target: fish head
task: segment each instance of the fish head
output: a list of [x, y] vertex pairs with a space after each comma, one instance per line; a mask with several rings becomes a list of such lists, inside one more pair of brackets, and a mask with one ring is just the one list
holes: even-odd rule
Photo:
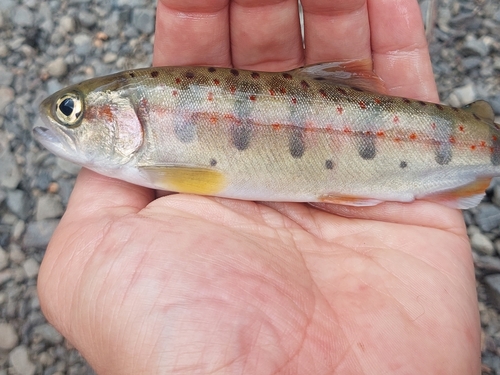
[[110, 89], [109, 84], [99, 84], [95, 79], [66, 88], [50, 96], [40, 104], [40, 115], [42, 122], [35, 124], [33, 131], [34, 137], [45, 147], [57, 156], [101, 173], [109, 175], [112, 171], [128, 163], [140, 149], [144, 138], [142, 126], [130, 99], [119, 90]]

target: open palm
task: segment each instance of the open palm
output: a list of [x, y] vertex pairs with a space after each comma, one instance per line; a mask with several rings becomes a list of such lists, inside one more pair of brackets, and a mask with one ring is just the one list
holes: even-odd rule
[[[179, 194], [155, 199], [155, 192], [82, 170], [66, 212], [48, 248], [40, 273], [39, 289], [42, 306], [49, 320], [77, 347], [100, 374], [172, 373], [325, 374], [466, 374], [479, 373], [479, 326], [472, 261], [461, 213], [427, 201], [410, 204], [386, 203], [373, 207], [323, 206], [323, 210], [304, 204], [247, 202]], [[373, 58], [374, 69], [384, 80], [390, 93], [428, 100], [437, 100], [416, 0], [304, 0], [306, 51], [302, 50], [295, 0], [265, 2], [256, 0], [207, 0], [201, 1], [165, 0], [158, 5], [155, 59], [156, 65], [213, 65], [266, 70], [286, 70], [305, 64], [342, 59]]]

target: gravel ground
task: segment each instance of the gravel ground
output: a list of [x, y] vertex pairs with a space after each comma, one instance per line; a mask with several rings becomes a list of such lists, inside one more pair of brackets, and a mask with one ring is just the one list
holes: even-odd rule
[[[55, 158], [32, 140], [31, 131], [40, 101], [46, 96], [70, 83], [124, 69], [151, 65], [155, 0], [53, 0], [41, 2], [34, 0], [1, 0], [0, 5], [0, 374], [90, 374], [94, 373], [78, 353], [45, 319], [40, 310], [36, 289], [36, 278], [45, 247], [64, 210], [78, 170], [74, 165]], [[496, 115], [500, 117], [500, 2], [496, 0], [439, 0], [436, 25], [431, 40], [431, 53], [442, 102], [457, 106], [479, 99], [486, 99], [493, 105]], [[500, 374], [500, 178], [489, 190], [488, 198], [477, 208], [464, 212], [475, 260], [482, 329], [483, 374]]]

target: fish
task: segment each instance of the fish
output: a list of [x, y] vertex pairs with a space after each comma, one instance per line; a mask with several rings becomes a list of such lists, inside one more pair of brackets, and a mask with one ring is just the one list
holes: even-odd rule
[[33, 127], [34, 137], [51, 152], [58, 156], [104, 175], [153, 189], [254, 201], [319, 202], [357, 206], [373, 206], [385, 201], [408, 202], [427, 200], [460, 209], [472, 208], [481, 201], [492, 178], [500, 175], [500, 125], [494, 122], [494, 113], [487, 101], [477, 101], [461, 108], [386, 94], [383, 84], [365, 61], [356, 60], [316, 64], [285, 72], [266, 72], [209, 66], [154, 67], [130, 70], [87, 80], [68, 87], [46, 98], [40, 105], [41, 122]]

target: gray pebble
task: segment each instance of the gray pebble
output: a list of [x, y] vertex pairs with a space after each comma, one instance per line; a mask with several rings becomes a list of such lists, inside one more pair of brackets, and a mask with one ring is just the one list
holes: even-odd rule
[[66, 62], [65, 62], [64, 58], [60, 57], [59, 57], [47, 64], [47, 70], [50, 75], [54, 77], [58, 78], [62, 77], [67, 74], [68, 67]]
[[462, 53], [466, 55], [478, 55], [484, 57], [488, 55], [491, 48], [486, 44], [484, 40], [478, 39], [471, 35], [468, 35], [462, 49]]
[[14, 77], [14, 76], [13, 72], [9, 70], [2, 65], [0, 65], [0, 85], [4, 86], [8, 86], [12, 84]]
[[33, 278], [37, 276], [39, 271], [40, 266], [38, 262], [34, 259], [32, 258], [28, 258], [23, 264], [23, 268], [28, 278]]
[[489, 100], [490, 104], [491, 104], [494, 111], [497, 115], [500, 115], [500, 95], [498, 95], [491, 98]]
[[63, 341], [63, 337], [52, 325], [48, 324], [43, 324], [34, 328], [34, 334], [39, 335], [45, 340], [50, 343], [53, 344], [58, 344], [62, 342]]
[[56, 79], [48, 79], [46, 83], [47, 90], [47, 94], [50, 95], [58, 91], [63, 88], [63, 85]]
[[146, 6], [147, 2], [146, 0], [116, 0], [117, 5], [120, 7], [129, 7], [133, 8], [138, 7], [142, 7]]
[[92, 42], [92, 38], [86, 34], [84, 34], [80, 33], [80, 34], [75, 35], [73, 39], [73, 43], [75, 47], [75, 50], [74, 50], [77, 55], [84, 56], [89, 55], [92, 50], [93, 47]]
[[4, 269], [8, 266], [9, 262], [9, 258], [8, 254], [4, 249], [0, 247], [0, 270], [2, 270]]
[[478, 206], [476, 217], [476, 222], [483, 232], [488, 232], [500, 225], [500, 209], [492, 204], [484, 203]]
[[132, 23], [136, 29], [143, 33], [148, 34], [152, 33], [154, 31], [155, 23], [155, 11], [152, 9], [146, 9], [134, 8], [132, 14]]
[[30, 361], [29, 356], [28, 347], [22, 345], [15, 348], [10, 352], [9, 357], [9, 361], [11, 365], [19, 375], [35, 375], [36, 366]]
[[116, 38], [119, 34], [122, 28], [122, 24], [120, 21], [120, 14], [117, 12], [113, 12], [109, 18], [106, 22], [104, 26], [103, 32], [110, 38]]
[[472, 103], [476, 98], [476, 94], [475, 92], [474, 85], [472, 84], [467, 84], [467, 85], [454, 89], [451, 95], [455, 95], [458, 101], [457, 105], [456, 103], [451, 104], [457, 107], [460, 107], [464, 105]]
[[81, 25], [86, 28], [90, 28], [94, 26], [97, 22], [97, 18], [96, 15], [86, 10], [84, 10], [78, 14], [78, 18], [80, 22]]
[[11, 261], [15, 264], [22, 264], [25, 260], [25, 254], [17, 244], [12, 243], [10, 246], [9, 257]]
[[11, 212], [17, 215], [20, 219], [25, 220], [27, 219], [30, 213], [29, 199], [27, 198], [26, 193], [22, 190], [11, 190], [13, 191], [8, 191], [7, 196], [7, 206]]
[[17, 220], [15, 224], [14, 224], [12, 228], [11, 235], [13, 241], [18, 241], [21, 237], [24, 232], [25, 228], [25, 221], [21, 220]]
[[500, 260], [498, 257], [494, 256], [489, 256], [483, 255], [485, 256], [476, 255], [474, 258], [474, 262], [475, 266], [488, 273], [500, 273]]
[[46, 219], [50, 219], [57, 218], [61, 217], [64, 211], [64, 209], [59, 196], [51, 194], [46, 194], [39, 197], [37, 202], [36, 211], [36, 220], [38, 221]]
[[60, 18], [59, 24], [60, 28], [66, 33], [72, 33], [74, 32], [76, 27], [75, 20], [70, 16], [66, 15]]
[[48, 244], [53, 233], [59, 222], [59, 220], [50, 219], [46, 220], [38, 221], [28, 223], [28, 225], [24, 237], [23, 245], [26, 247], [45, 248]]
[[112, 52], [107, 52], [103, 57], [103, 62], [107, 64], [115, 62], [117, 60], [118, 56], [117, 54]]
[[474, 233], [470, 238], [471, 245], [474, 250], [484, 255], [488, 255], [491, 256], [495, 254], [494, 246], [491, 240], [483, 234], [481, 233]]
[[23, 27], [33, 26], [34, 18], [32, 11], [28, 8], [24, 6], [18, 6], [13, 10], [11, 18], [12, 21], [16, 26]]
[[6, 86], [0, 86], [0, 115], [8, 105], [14, 100], [15, 94], [14, 90], [10, 87]]
[[4, 43], [0, 42], [0, 58], [4, 58], [8, 56], [9, 54], [9, 50], [8, 46]]
[[11, 268], [9, 268], [2, 271], [0, 271], [0, 286], [4, 285], [4, 284], [13, 279], [14, 275], [14, 270]]
[[19, 341], [17, 334], [14, 328], [11, 324], [5, 323], [0, 323], [0, 349], [5, 350], [10, 350], [16, 347]]

